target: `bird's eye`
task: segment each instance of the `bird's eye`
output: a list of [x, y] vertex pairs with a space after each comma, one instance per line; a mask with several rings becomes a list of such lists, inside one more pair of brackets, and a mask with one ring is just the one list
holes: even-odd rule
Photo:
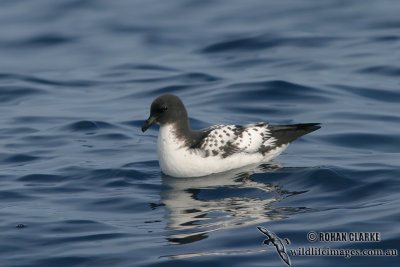
[[162, 106], [160, 109], [161, 112], [163, 112], [169, 109], [168, 108], [167, 106]]

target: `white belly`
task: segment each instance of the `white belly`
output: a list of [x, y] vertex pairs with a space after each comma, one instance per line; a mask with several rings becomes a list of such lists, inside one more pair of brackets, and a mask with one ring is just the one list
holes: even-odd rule
[[238, 153], [222, 159], [219, 155], [213, 156], [205, 157], [201, 150], [197, 149], [189, 149], [185, 147], [183, 141], [176, 138], [171, 125], [165, 125], [160, 127], [158, 137], [158, 152], [160, 168], [165, 174], [176, 177], [195, 177], [207, 175], [241, 167], [252, 164], [270, 161], [281, 153], [287, 146], [281, 146], [265, 156], [259, 153]]

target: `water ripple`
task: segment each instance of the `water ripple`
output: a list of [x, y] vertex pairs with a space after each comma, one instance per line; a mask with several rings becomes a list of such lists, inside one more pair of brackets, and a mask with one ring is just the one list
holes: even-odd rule
[[330, 103], [331, 99], [325, 96], [326, 94], [320, 90], [315, 88], [301, 85], [285, 81], [276, 80], [272, 81], [252, 82], [234, 84], [229, 86], [228, 89], [233, 89], [233, 92], [237, 92], [238, 95], [232, 95], [227, 97], [244, 98], [249, 101], [254, 100], [258, 100], [262, 98], [268, 99], [268, 101], [282, 101], [294, 99], [303, 101], [304, 102], [310, 102], [315, 103], [316, 101], [321, 102], [321, 101]]
[[84, 121], [80, 121], [72, 123], [64, 127], [63, 128], [63, 129], [71, 131], [93, 131], [101, 129], [108, 129], [115, 128], [117, 127], [109, 123], [101, 121], [90, 121], [82, 120]]
[[310, 37], [276, 37], [269, 35], [261, 35], [263, 36], [250, 37], [233, 39], [225, 41], [218, 42], [207, 46], [200, 50], [203, 53], [216, 53], [240, 51], [254, 51], [267, 49], [280, 46], [287, 46], [308, 47], [312, 48], [326, 45], [336, 39], [329, 37], [318, 37], [314, 36]]
[[34, 47], [38, 47], [43, 48], [51, 46], [55, 46], [73, 42], [76, 41], [76, 38], [65, 36], [59, 34], [49, 33], [50, 34], [46, 34], [39, 36], [35, 36], [26, 40], [18, 42], [16, 45], [25, 46], [29, 48]]
[[389, 76], [400, 76], [400, 67], [384, 66], [374, 66], [365, 68], [359, 70], [360, 73], [373, 74]]
[[40, 159], [40, 157], [30, 155], [26, 154], [16, 154], [4, 158], [1, 162], [8, 163], [21, 163], [28, 162]]
[[126, 64], [121, 64], [113, 67], [112, 69], [121, 70], [142, 70], [149, 71], [176, 72], [180, 70], [178, 70], [173, 68], [160, 65], [146, 64], [140, 64], [128, 63], [124, 63]]
[[376, 100], [384, 102], [400, 102], [400, 93], [395, 91], [390, 91], [385, 89], [379, 88], [371, 88], [359, 87], [343, 85], [331, 85], [332, 87], [340, 89], [344, 91], [376, 101]]
[[57, 183], [65, 180], [68, 178], [59, 175], [45, 174], [30, 174], [22, 177], [18, 178], [19, 181], [26, 182], [30, 182], [49, 183]]
[[0, 80], [9, 80], [24, 81], [35, 84], [48, 85], [54, 86], [73, 87], [86, 87], [93, 86], [99, 83], [95, 82], [97, 81], [81, 80], [67, 80], [69, 81], [54, 80], [42, 78], [37, 77], [28, 75], [24, 75], [9, 73], [0, 73]]
[[16, 100], [18, 100], [21, 98], [27, 97], [31, 97], [33, 95], [38, 95], [46, 93], [42, 90], [34, 88], [27, 87], [13, 86], [0, 86], [0, 103], [4, 104], [5, 103], [10, 103], [15, 104]]
[[381, 151], [389, 153], [398, 153], [399, 151], [398, 147], [400, 147], [400, 140], [395, 136], [388, 134], [383, 133], [379, 134], [367, 133], [360, 132], [358, 133], [346, 133], [330, 135], [326, 135], [324, 139], [329, 143], [331, 143], [337, 146], [346, 147], [351, 147], [355, 148], [368, 150], [373, 151]]

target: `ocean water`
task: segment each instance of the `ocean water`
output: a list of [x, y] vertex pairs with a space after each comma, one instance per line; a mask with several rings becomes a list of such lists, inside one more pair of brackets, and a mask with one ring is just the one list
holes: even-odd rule
[[[290, 241], [289, 245], [284, 242], [292, 266], [398, 266], [399, 256], [295, 256], [289, 250], [309, 247], [344, 250], [400, 249], [400, 104], [400, 2], [396, 0], [333, 1], [193, 1], [154, 1], [2, 0], [0, 13], [0, 266], [287, 266], [272, 245], [262, 244], [267, 237], [256, 229], [261, 226]], [[296, 141], [272, 163], [251, 169], [242, 169], [201, 178], [174, 178], [163, 175], [159, 169], [156, 151], [157, 126], [142, 134], [140, 127], [148, 116], [151, 101], [162, 93], [172, 93], [181, 97], [187, 107], [193, 129], [218, 123], [237, 124], [265, 121], [276, 124], [321, 122], [322, 128]], [[380, 233], [380, 242], [333, 241], [307, 240], [309, 233]]]

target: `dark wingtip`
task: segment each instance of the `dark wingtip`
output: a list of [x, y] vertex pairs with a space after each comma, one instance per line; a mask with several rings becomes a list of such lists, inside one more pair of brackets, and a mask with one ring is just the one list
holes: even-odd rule
[[309, 130], [309, 132], [310, 132], [320, 129], [322, 127], [321, 124], [322, 123], [308, 123], [304, 124], [297, 124], [297, 129]]
[[304, 135], [317, 130], [321, 128], [321, 124], [319, 123], [304, 123], [304, 124], [282, 125], [276, 126], [272, 126], [270, 127], [272, 136], [277, 139], [277, 143], [280, 144], [287, 144]]

